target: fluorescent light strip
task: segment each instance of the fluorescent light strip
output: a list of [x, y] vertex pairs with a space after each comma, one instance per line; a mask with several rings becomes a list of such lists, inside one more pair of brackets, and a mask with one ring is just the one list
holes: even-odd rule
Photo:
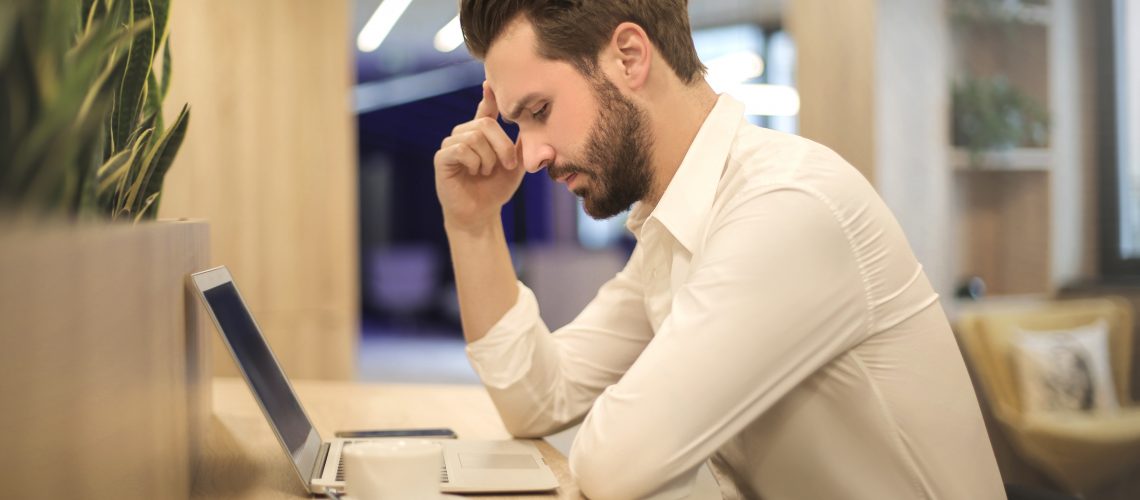
[[364, 52], [371, 52], [376, 50], [382, 43], [413, 0], [383, 0], [359, 34], [357, 40], [357, 48]]
[[764, 61], [758, 54], [752, 51], [741, 51], [720, 56], [711, 60], [706, 63], [708, 71], [706, 79], [717, 92], [722, 92], [736, 85], [761, 76], [764, 70]]
[[434, 40], [434, 46], [437, 51], [446, 53], [451, 52], [463, 44], [464, 40], [460, 24], [459, 16], [457, 15], [436, 33]]

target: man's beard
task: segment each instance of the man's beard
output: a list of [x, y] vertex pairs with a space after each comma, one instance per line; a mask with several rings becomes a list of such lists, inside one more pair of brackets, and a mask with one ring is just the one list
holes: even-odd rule
[[647, 119], [645, 113], [635, 103], [628, 99], [610, 82], [602, 77], [594, 85], [594, 92], [599, 103], [598, 121], [588, 137], [586, 149], [586, 159], [593, 168], [571, 163], [556, 164], [547, 170], [553, 180], [571, 174], [585, 177], [589, 179], [573, 193], [583, 199], [585, 211], [593, 218], [600, 220], [610, 218], [629, 209], [633, 203], [645, 198], [651, 186], [652, 176], [649, 153], [653, 140], [646, 125]]

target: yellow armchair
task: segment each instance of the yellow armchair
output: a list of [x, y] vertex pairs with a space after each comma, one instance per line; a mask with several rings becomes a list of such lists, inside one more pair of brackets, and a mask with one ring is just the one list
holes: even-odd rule
[[[963, 314], [958, 323], [959, 335], [983, 395], [987, 399], [996, 419], [1018, 455], [1072, 493], [1087, 493], [1140, 467], [1140, 409], [1131, 402], [1129, 383], [1130, 378], [1133, 328], [1131, 305], [1125, 300], [1115, 297], [1047, 302], [1013, 308], [980, 310]], [[1052, 331], [1076, 328], [1094, 323], [1103, 319], [1109, 328], [1109, 360], [1120, 409], [1115, 411], [1064, 413], [1029, 412], [1024, 409], [1011, 350], [1017, 335], [1023, 331]]]

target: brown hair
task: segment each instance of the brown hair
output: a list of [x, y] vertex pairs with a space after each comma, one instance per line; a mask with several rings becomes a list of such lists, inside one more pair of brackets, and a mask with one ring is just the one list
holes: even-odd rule
[[617, 26], [624, 22], [631, 22], [641, 26], [663, 57], [682, 81], [690, 84], [704, 76], [705, 68], [698, 58], [692, 39], [687, 11], [688, 0], [461, 0], [460, 19], [465, 41], [470, 52], [477, 58], [484, 58], [491, 45], [509, 24], [521, 15], [531, 22], [538, 39], [538, 53], [545, 58], [570, 62], [584, 75], [593, 76], [597, 69], [597, 56], [610, 39]]

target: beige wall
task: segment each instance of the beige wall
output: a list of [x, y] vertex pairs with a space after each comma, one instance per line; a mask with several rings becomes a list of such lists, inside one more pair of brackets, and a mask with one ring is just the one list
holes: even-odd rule
[[[168, 117], [185, 101], [192, 105], [192, 118], [186, 142], [167, 180], [160, 215], [164, 217], [198, 217], [210, 222], [212, 263], [229, 266], [259, 323], [290, 377], [347, 378], [354, 374], [355, 348], [358, 339], [357, 202], [354, 119], [351, 109], [352, 70], [349, 26], [350, 0], [175, 0], [171, 16], [174, 82], [166, 103]], [[215, 367], [222, 373], [234, 373], [229, 354], [216, 348]]]
[[930, 280], [944, 297], [950, 297], [958, 279], [957, 246], [959, 236], [953, 222], [952, 173], [946, 152], [950, 135], [949, 110], [950, 102], [948, 57], [949, 51], [944, 7], [942, 1], [920, 0], [878, 0], [877, 11], [875, 81], [875, 171], [876, 187], [903, 227]]
[[797, 45], [796, 84], [801, 97], [800, 134], [830, 147], [851, 163], [870, 179], [874, 179], [875, 146], [874, 141], [875, 44], [876, 0], [790, 0], [788, 8], [787, 27]]

